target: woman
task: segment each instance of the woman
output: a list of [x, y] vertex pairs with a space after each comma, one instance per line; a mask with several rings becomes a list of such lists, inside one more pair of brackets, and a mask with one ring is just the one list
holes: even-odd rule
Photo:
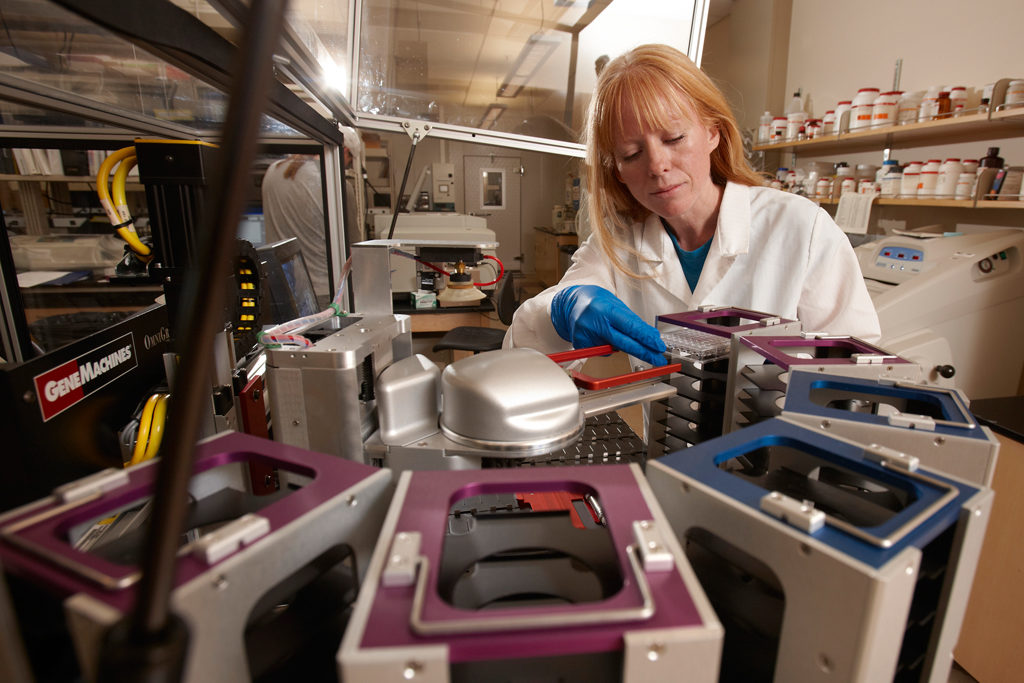
[[851, 335], [873, 342], [880, 336], [878, 321], [854, 253], [846, 237], [824, 210], [805, 198], [768, 188], [745, 161], [738, 127], [721, 92], [683, 53], [664, 45], [644, 45], [616, 58], [603, 69], [589, 110], [586, 136], [588, 201], [593, 234], [575, 254], [573, 264], [557, 285], [522, 303], [505, 339], [505, 347], [526, 346], [547, 352], [607, 344], [654, 365], [664, 364], [664, 346], [654, 325], [656, 315], [693, 310], [702, 304], [741, 307], [801, 320], [804, 329]]

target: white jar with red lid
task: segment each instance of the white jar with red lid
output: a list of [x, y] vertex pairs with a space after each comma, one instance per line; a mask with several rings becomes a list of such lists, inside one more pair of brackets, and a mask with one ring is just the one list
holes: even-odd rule
[[952, 106], [952, 112], [955, 117], [962, 114], [966, 107], [966, 103], [968, 98], [966, 88], [962, 86], [956, 86], [949, 89]]
[[899, 99], [897, 105], [897, 123], [904, 124], [917, 122], [919, 114], [922, 98], [922, 93], [919, 91], [904, 93]]
[[896, 124], [898, 110], [897, 107], [899, 99], [902, 94], [902, 91], [888, 91], [880, 95], [873, 101], [871, 127], [882, 127]]
[[772, 120], [770, 132], [770, 142], [774, 143], [781, 142], [785, 139], [787, 128], [787, 117], [774, 117]]
[[959, 177], [963, 171], [963, 164], [959, 158], [949, 158], [944, 161], [940, 168], [935, 196], [938, 198], [953, 198], [956, 192], [956, 187]]
[[821, 120], [821, 129], [820, 134], [825, 135], [834, 134], [835, 132], [834, 127], [836, 119], [836, 114], [835, 110], [827, 110]]
[[917, 120], [918, 122], [929, 121], [938, 115], [938, 101], [941, 90], [937, 87], [933, 87], [928, 90], [921, 99]]
[[[833, 128], [828, 132], [832, 134], [846, 133], [850, 127], [850, 114], [852, 106], [852, 100], [850, 101], [839, 101], [834, 112], [834, 119]], [[847, 119], [844, 123], [844, 115]]]
[[872, 119], [872, 111], [874, 103], [880, 92], [878, 88], [861, 88], [853, 99], [851, 105], [851, 114], [850, 129], [853, 130], [870, 127]]
[[832, 187], [833, 182], [831, 178], [827, 177], [823, 177], [818, 179], [815, 186], [815, 197], [818, 199], [830, 199]]
[[921, 171], [918, 183], [918, 189], [917, 194], [918, 198], [933, 198], [936, 194], [938, 182], [938, 177], [942, 161], [935, 159], [931, 159], [922, 165]]
[[798, 140], [800, 129], [804, 128], [808, 117], [806, 112], [801, 111], [787, 114], [787, 124], [785, 136], [786, 140]]
[[974, 191], [974, 185], [976, 181], [976, 174], [965, 172], [958, 177], [955, 189], [954, 199], [970, 199]]
[[922, 165], [921, 161], [912, 161], [906, 165], [903, 171], [900, 190], [900, 197], [907, 198], [913, 198], [917, 197]]

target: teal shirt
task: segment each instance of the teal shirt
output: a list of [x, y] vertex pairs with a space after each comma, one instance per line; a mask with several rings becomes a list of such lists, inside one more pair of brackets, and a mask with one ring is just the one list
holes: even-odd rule
[[674, 233], [662, 222], [669, 235], [682, 267], [687, 282], [692, 293], [695, 290], [713, 238], [706, 241], [703, 245], [692, 251], [686, 251], [680, 246]]

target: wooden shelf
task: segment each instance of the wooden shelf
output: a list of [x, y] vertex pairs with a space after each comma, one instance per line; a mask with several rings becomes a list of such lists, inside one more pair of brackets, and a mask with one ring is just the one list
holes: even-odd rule
[[[1024, 209], [1024, 201], [1001, 201], [981, 200], [976, 202], [971, 199], [932, 199], [928, 200], [904, 198], [880, 198], [875, 199], [874, 205], [883, 206], [930, 207], [965, 209], [990, 209], [1019, 210]], [[820, 205], [834, 206], [838, 204], [838, 200], [810, 198]]]
[[908, 147], [948, 144], [952, 141], [965, 142], [1006, 137], [1012, 137], [1024, 134], [1024, 108], [1015, 108], [986, 113], [973, 113], [945, 119], [857, 130], [836, 135], [829, 135], [807, 140], [785, 142], [753, 146], [754, 151], [787, 151], [804, 153], [817, 156], [843, 152], [869, 151], [881, 148]]
[[[0, 181], [26, 182], [45, 183], [64, 183], [96, 186], [97, 181], [94, 176], [43, 175], [35, 174], [33, 175], [23, 174], [0, 174]], [[143, 183], [136, 177], [127, 179], [126, 187], [134, 187], [141, 188]]]

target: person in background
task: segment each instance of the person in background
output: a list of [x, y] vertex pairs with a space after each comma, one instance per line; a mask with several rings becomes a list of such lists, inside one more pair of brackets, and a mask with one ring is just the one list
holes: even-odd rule
[[317, 297], [320, 302], [331, 301], [334, 293], [328, 274], [322, 182], [319, 157], [310, 155], [291, 155], [271, 163], [264, 176], [261, 187], [266, 242], [270, 243], [294, 237], [298, 240]]
[[682, 52], [665, 45], [643, 45], [610, 61], [602, 71], [589, 107], [586, 132], [587, 198], [592, 234], [574, 255], [573, 263], [559, 283], [521, 304], [507, 333], [504, 347], [531, 347], [547, 353], [606, 344], [653, 365], [663, 365], [665, 347], [654, 325], [657, 315], [694, 310], [703, 305], [740, 307], [801, 320], [804, 330], [853, 335], [871, 343], [880, 337], [879, 323], [850, 242], [826, 212], [808, 199], [769, 188], [745, 161], [738, 127], [721, 91]]
[[[297, 238], [320, 305], [325, 305], [332, 300], [336, 292], [336, 283], [329, 282], [323, 201], [323, 187], [319, 157], [315, 155], [291, 155], [271, 163], [264, 176], [261, 187], [266, 242], [270, 243], [293, 237]], [[348, 245], [364, 240], [363, 222], [358, 218], [364, 214], [361, 184], [363, 142], [357, 131], [350, 127], [341, 127], [345, 143], [342, 147], [345, 190], [343, 199]]]

